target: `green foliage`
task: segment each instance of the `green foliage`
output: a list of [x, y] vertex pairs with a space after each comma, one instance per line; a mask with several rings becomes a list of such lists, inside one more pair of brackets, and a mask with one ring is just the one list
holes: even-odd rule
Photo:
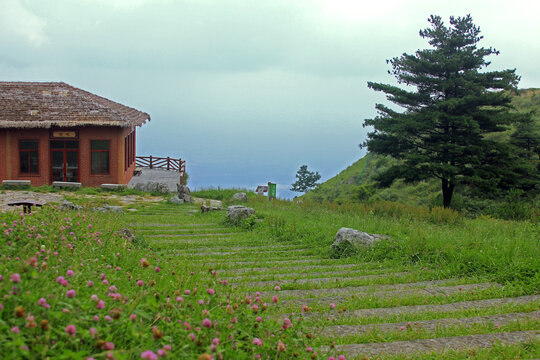
[[369, 198], [373, 195], [375, 191], [372, 185], [370, 184], [362, 184], [356, 188], [356, 194], [355, 198], [359, 201], [364, 201], [369, 200]]
[[188, 185], [189, 175], [187, 172], [184, 172], [183, 181], [183, 185]]
[[291, 191], [300, 192], [306, 192], [318, 185], [317, 182], [321, 177], [318, 172], [312, 172], [307, 170], [307, 165], [302, 165], [298, 171], [296, 175], [297, 181], [294, 183], [292, 185]]
[[[400, 167], [390, 167], [391, 176], [402, 178], [409, 182], [434, 178], [440, 179], [444, 207], [450, 206], [455, 187], [463, 182], [480, 182], [485, 190], [494, 190], [509, 171], [511, 159], [498, 142], [487, 139], [485, 135], [507, 130], [509, 125], [516, 122], [523, 116], [511, 112], [511, 98], [505, 90], [515, 89], [519, 79], [514, 70], [495, 71], [491, 72], [481, 71], [489, 65], [485, 57], [499, 53], [495, 49], [477, 46], [481, 39], [480, 31], [469, 15], [464, 17], [450, 17], [450, 26], [446, 27], [440, 16], [429, 17], [431, 28], [420, 31], [420, 36], [427, 39], [432, 48], [418, 51], [413, 55], [407, 54], [389, 60], [393, 74], [400, 84], [416, 87], [416, 91], [407, 91], [402, 87], [371, 82], [367, 85], [374, 90], [386, 93], [389, 100], [406, 111], [400, 113], [382, 104], [376, 104], [379, 116], [365, 121], [364, 126], [373, 126], [374, 130], [368, 134], [368, 139], [363, 145], [368, 147], [371, 152], [392, 156], [402, 161]], [[388, 177], [380, 176], [388, 182]]]

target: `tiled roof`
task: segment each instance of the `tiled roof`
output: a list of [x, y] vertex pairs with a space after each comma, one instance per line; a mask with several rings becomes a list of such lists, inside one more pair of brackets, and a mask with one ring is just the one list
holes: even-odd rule
[[41, 128], [87, 126], [95, 125], [100, 126], [114, 126], [125, 127], [140, 126], [150, 119], [150, 115], [127, 106], [112, 101], [72, 86], [62, 82], [0, 82], [0, 128]]

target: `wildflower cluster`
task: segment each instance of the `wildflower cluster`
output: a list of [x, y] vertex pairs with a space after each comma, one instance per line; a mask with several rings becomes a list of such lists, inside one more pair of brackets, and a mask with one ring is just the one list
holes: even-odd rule
[[165, 258], [148, 249], [139, 247], [116, 231], [122, 224], [123, 219], [79, 212], [61, 212], [54, 208], [47, 207], [31, 215], [7, 213], [0, 214], [0, 330], [5, 338], [0, 344], [0, 354], [11, 354], [15, 358], [33, 357], [33, 353], [45, 357], [56, 357], [66, 353], [80, 359], [113, 359], [204, 358], [211, 359], [236, 358], [313, 358], [314, 353], [305, 350], [310, 348], [293, 321], [265, 315], [270, 304], [278, 304], [277, 293], [264, 300], [260, 294], [240, 295], [214, 271], [208, 271], [188, 262]]

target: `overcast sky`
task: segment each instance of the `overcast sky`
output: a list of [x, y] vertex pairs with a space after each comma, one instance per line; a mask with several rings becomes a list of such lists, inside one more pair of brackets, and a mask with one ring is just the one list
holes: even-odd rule
[[365, 138], [362, 120], [375, 116], [374, 103], [384, 101], [384, 96], [367, 89], [367, 81], [392, 82], [386, 59], [427, 47], [427, 42], [418, 36], [419, 30], [427, 27], [429, 14], [462, 16], [470, 13], [485, 37], [480, 45], [500, 49], [501, 55], [492, 58], [491, 70], [515, 68], [522, 77], [520, 88], [540, 87], [540, 20], [540, 1], [458, 0], [449, 1], [423, 0], [394, 1], [328, 0], [0, 0], [0, 81], [62, 81], [149, 113], [153, 120], [138, 130], [138, 155], [182, 157], [187, 160], [192, 188], [209, 187], [254, 186], [271, 181], [281, 184], [278, 196], [290, 196], [284, 189], [294, 182], [294, 175], [302, 164], [320, 172], [323, 180], [331, 178], [363, 155], [358, 146]]

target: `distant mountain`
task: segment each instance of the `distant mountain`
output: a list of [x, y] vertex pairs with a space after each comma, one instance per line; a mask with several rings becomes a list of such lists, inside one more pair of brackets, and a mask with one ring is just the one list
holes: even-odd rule
[[[406, 184], [401, 180], [394, 181], [391, 186], [377, 189], [374, 185], [374, 177], [399, 161], [392, 158], [368, 153], [368, 154], [354, 163], [334, 177], [321, 184], [316, 188], [302, 196], [302, 198], [319, 201], [354, 202], [360, 202], [367, 199], [374, 200], [386, 200], [418, 205], [431, 205], [440, 204], [440, 182], [436, 180], [424, 181], [412, 184]], [[540, 129], [540, 89], [521, 89], [518, 95], [514, 97], [513, 104], [519, 112], [536, 111], [533, 117], [538, 128]], [[513, 129], [503, 133], [495, 134], [492, 138], [502, 141], [508, 141]]]

